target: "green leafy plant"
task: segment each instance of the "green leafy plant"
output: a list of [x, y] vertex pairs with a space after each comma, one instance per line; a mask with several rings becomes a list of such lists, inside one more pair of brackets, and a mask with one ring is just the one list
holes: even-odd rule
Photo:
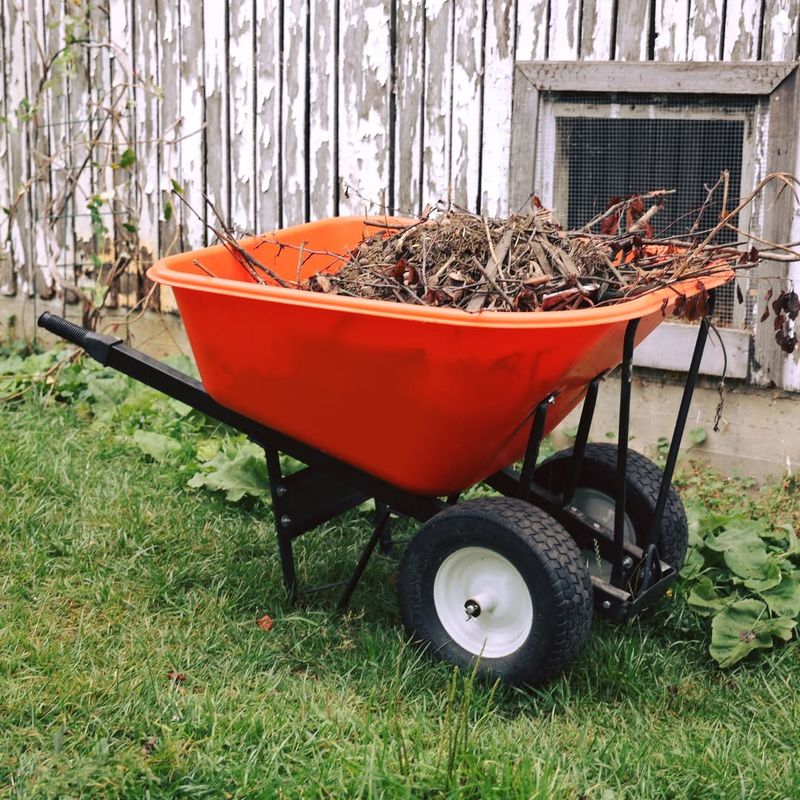
[[790, 525], [774, 527], [764, 518], [753, 519], [741, 513], [727, 514], [714, 513], [698, 503], [687, 507], [690, 518], [690, 547], [681, 577], [688, 586], [688, 604], [698, 616], [711, 617], [711, 634], [710, 655], [723, 667], [729, 667], [757, 649], [769, 649], [777, 642], [790, 640], [800, 615], [800, 541]]
[[225, 444], [217, 449], [207, 443], [202, 443], [198, 449], [198, 457], [211, 456], [202, 462], [199, 469], [187, 483], [191, 488], [206, 488], [211, 490], [224, 492], [227, 499], [236, 502], [247, 496], [261, 499], [269, 497], [269, 485], [265, 467], [263, 450], [243, 437], [230, 437]]

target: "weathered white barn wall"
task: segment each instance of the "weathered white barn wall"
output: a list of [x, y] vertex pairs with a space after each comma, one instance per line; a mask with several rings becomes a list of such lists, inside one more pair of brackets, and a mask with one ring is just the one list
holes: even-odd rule
[[[447, 193], [460, 205], [486, 213], [504, 212], [507, 193], [513, 66], [516, 60], [792, 60], [797, 59], [800, 0], [421, 0], [252, 0], [211, 0], [165, 3], [154, 0], [109, 0], [107, 4], [70, 0], [0, 0], [2, 73], [0, 111], [8, 123], [0, 128], [0, 197], [7, 208], [24, 182], [35, 178], [36, 188], [0, 232], [25, 291], [31, 289], [28, 270], [47, 272], [50, 247], [79, 243], [92, 232], [85, 206], [94, 194], [129, 193], [142, 245], [149, 256], [203, 244], [209, 238], [203, 223], [168, 196], [174, 178], [201, 214], [203, 191], [243, 230], [267, 229], [326, 215], [362, 210], [366, 201], [344, 187], [348, 183], [369, 200], [391, 207], [414, 209]], [[39, 241], [47, 197], [81, 160], [83, 121], [108, 100], [105, 93], [129, 80], [132, 86], [121, 107], [128, 107], [97, 146], [103, 149], [132, 147], [138, 159], [130, 172], [102, 165], [83, 173], [69, 230], [58, 230], [59, 243]], [[50, 70], [44, 100], [31, 120], [19, 120], [20, 105], [32, 101], [47, 59], [66, 43], [66, 26], [80, 15], [88, 9], [87, 39], [109, 47], [76, 47], [81, 60], [68, 71]], [[57, 162], [46, 178], [36, 174], [36, 166], [71, 143], [66, 163]]]
[[[64, 304], [91, 290], [98, 276], [123, 275], [106, 302], [132, 303], [150, 290], [142, 273], [156, 257], [208, 243], [206, 194], [233, 227], [260, 232], [326, 215], [362, 212], [367, 207], [415, 211], [442, 196], [481, 214], [507, 211], [514, 63], [527, 60], [790, 61], [799, 58], [800, 0], [324, 0], [0, 0], [0, 205], [11, 213], [0, 213], [0, 293]], [[794, 359], [787, 359], [785, 385], [800, 389], [800, 372]], [[179, 186], [194, 212], [174, 195], [173, 186]]]

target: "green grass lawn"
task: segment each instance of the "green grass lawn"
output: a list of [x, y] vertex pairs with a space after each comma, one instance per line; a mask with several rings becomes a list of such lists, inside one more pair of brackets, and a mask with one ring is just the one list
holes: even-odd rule
[[[688, 610], [679, 585], [675, 598], [621, 627], [596, 620], [588, 645], [570, 672], [540, 690], [490, 687], [429, 660], [407, 644], [399, 622], [391, 560], [373, 560], [345, 618], [333, 615], [334, 597], [317, 596], [312, 603], [293, 608], [284, 598], [269, 506], [259, 500], [233, 504], [216, 494], [186, 488], [198, 433], [188, 424], [178, 454], [163, 463], [153, 463], [111, 424], [94, 421], [81, 406], [67, 406], [34, 396], [0, 406], [0, 797], [330, 797], [599, 798], [800, 798], [800, 652], [796, 640], [723, 671], [709, 658], [707, 623]], [[319, 583], [346, 576], [370, 527], [369, 515], [355, 511], [298, 544], [300, 576]], [[684, 494], [720, 508], [761, 506], [776, 518], [797, 525], [796, 487], [749, 497], [741, 485], [692, 471], [683, 473]], [[266, 612], [274, 618], [274, 629], [265, 631], [255, 621]]]

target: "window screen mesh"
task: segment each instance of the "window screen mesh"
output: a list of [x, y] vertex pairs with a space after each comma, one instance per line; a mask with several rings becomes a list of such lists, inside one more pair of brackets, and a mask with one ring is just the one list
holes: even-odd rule
[[[733, 103], [650, 96], [548, 96], [553, 113], [540, 116], [536, 175], [540, 176], [547, 158], [552, 159], [552, 204], [561, 221], [570, 228], [580, 227], [620, 198], [657, 189], [675, 189], [676, 193], [666, 197], [664, 208], [651, 220], [656, 236], [686, 236], [696, 222], [708, 191], [725, 168], [730, 172], [728, 210], [735, 205], [742, 192], [743, 170], [752, 156], [749, 141], [755, 102], [745, 99]], [[717, 293], [717, 321], [724, 324], [744, 324], [745, 309], [736, 310], [735, 288], [731, 284]], [[713, 228], [720, 215], [722, 192], [716, 191], [716, 200], [703, 213], [696, 231]], [[737, 234], [726, 229], [718, 235], [717, 242], [735, 242]]]

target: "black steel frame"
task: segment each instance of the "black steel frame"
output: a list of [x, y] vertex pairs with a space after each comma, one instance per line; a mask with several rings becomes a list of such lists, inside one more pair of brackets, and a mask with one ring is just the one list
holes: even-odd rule
[[[129, 346], [113, 336], [95, 333], [47, 312], [39, 317], [38, 325], [83, 349], [94, 359], [164, 393], [240, 431], [263, 448], [271, 487], [273, 512], [285, 589], [293, 601], [299, 594], [292, 542], [298, 537], [373, 497], [376, 505], [375, 527], [348, 580], [302, 590], [309, 592], [344, 586], [337, 607], [345, 609], [377, 545], [387, 552], [391, 546], [389, 525], [392, 514], [410, 517], [423, 522], [459, 499], [457, 494], [443, 500], [411, 493], [227, 408], [213, 400], [199, 381]], [[485, 482], [503, 495], [525, 499], [543, 509], [561, 523], [582, 549], [595, 549], [613, 565], [610, 581], [592, 577], [596, 610], [615, 619], [626, 619], [664, 593], [678, 575], [675, 567], [660, 560], [657, 548], [658, 534], [710, 326], [709, 317], [702, 318], [668, 454], [653, 518], [642, 548], [624, 540], [624, 518], [634, 341], [639, 319], [630, 320], [626, 328], [621, 365], [617, 473], [614, 530], [609, 530], [589, 519], [571, 502], [578, 484], [600, 384], [605, 374], [598, 375], [588, 384], [574, 446], [567, 484], [560, 493], [553, 493], [534, 483], [533, 477], [546, 423], [546, 414], [556, 395], [550, 394], [534, 405], [528, 443], [520, 472], [509, 468], [488, 477]], [[307, 465], [297, 472], [284, 476], [278, 454], [286, 453]]]

